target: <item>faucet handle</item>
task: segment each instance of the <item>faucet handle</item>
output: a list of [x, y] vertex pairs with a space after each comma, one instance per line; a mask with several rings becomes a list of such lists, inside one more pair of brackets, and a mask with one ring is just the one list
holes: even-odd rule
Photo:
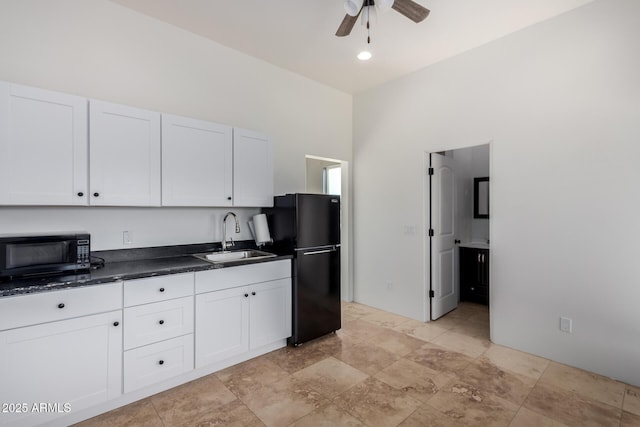
[[235, 246], [235, 243], [231, 237], [230, 239], [227, 243], [227, 246]]

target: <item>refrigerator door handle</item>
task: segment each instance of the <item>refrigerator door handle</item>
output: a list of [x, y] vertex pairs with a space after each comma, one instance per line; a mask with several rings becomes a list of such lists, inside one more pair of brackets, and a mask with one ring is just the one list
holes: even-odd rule
[[333, 252], [336, 250], [334, 249], [328, 249], [324, 250], [320, 250], [307, 252], [303, 252], [303, 255], [313, 255], [327, 253]]

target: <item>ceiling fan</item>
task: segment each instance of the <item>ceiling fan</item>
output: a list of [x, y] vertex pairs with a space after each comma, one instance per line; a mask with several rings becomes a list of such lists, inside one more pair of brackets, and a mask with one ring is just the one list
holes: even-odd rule
[[361, 12], [366, 8], [376, 6], [383, 10], [391, 8], [408, 18], [417, 23], [422, 21], [430, 14], [430, 10], [411, 0], [376, 0], [377, 4], [372, 0], [345, 0], [345, 9], [347, 12], [335, 35], [339, 37], [343, 37], [350, 34]]

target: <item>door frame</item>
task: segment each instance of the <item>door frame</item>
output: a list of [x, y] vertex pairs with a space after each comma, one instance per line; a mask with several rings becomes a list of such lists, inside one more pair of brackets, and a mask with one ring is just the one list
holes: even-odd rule
[[[431, 284], [431, 240], [428, 232], [430, 228], [431, 190], [430, 185], [431, 183], [428, 171], [430, 166], [430, 153], [439, 153], [484, 145], [489, 145], [489, 151], [489, 192], [491, 196], [489, 200], [489, 212], [491, 212], [489, 219], [489, 240], [491, 243], [491, 249], [495, 248], [493, 220], [495, 213], [494, 205], [495, 195], [493, 188], [495, 181], [493, 177], [493, 140], [428, 151], [424, 151], [423, 172], [423, 244], [423, 311], [422, 317], [424, 322], [431, 322], [431, 300], [430, 296]], [[494, 264], [495, 256], [489, 256], [489, 283], [492, 283], [492, 277], [494, 270]], [[494, 298], [494, 287], [489, 286], [489, 310], [491, 313], [491, 308]], [[490, 315], [490, 337], [493, 329], [491, 326], [493, 319]], [[458, 252], [455, 256], [459, 257]]]
[[352, 190], [351, 181], [351, 171], [349, 161], [311, 155], [305, 155], [305, 183], [307, 178], [306, 163], [306, 159], [311, 159], [340, 163], [341, 169], [341, 233], [340, 237], [341, 241], [341, 301], [352, 302], [354, 299], [353, 268], [353, 246], [351, 243], [353, 240], [353, 232], [352, 228], [353, 218], [353, 214], [351, 198]]

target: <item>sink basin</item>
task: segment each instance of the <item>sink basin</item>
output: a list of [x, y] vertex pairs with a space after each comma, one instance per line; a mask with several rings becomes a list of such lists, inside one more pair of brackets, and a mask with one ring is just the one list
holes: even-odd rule
[[194, 257], [216, 264], [229, 263], [257, 259], [276, 257], [275, 254], [257, 250], [242, 250], [240, 251], [231, 251], [207, 253], [195, 254]]

